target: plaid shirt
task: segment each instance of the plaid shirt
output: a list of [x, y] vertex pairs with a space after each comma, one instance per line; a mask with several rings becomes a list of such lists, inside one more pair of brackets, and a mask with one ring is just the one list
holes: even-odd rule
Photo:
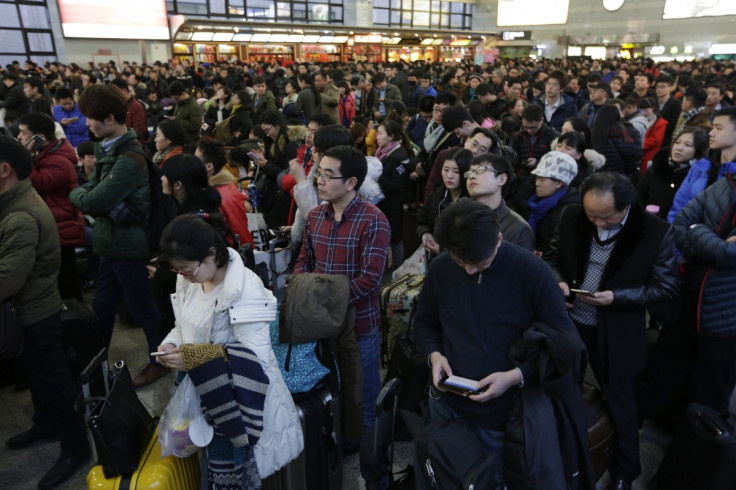
[[385, 266], [390, 242], [390, 229], [387, 218], [379, 209], [356, 195], [343, 212], [341, 221], [336, 221], [333, 206], [329, 203], [323, 204], [311, 210], [306, 219], [302, 246], [294, 273], [309, 272], [327, 274], [343, 274], [350, 278], [350, 303], [356, 306], [356, 334], [360, 337], [379, 327], [380, 315], [378, 291]]

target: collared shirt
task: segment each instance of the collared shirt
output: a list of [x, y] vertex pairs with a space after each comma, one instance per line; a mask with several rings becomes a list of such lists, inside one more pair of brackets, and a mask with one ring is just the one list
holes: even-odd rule
[[[384, 116], [386, 115], [386, 110], [385, 103], [383, 102], [379, 102], [379, 104], [378, 108], [381, 115]], [[386, 100], [385, 99], [386, 87], [385, 87], [381, 90], [379, 90], [379, 98]]]
[[300, 255], [294, 270], [295, 274], [306, 272], [347, 275], [350, 279], [350, 303], [356, 306], [356, 334], [360, 337], [379, 327], [380, 313], [378, 292], [390, 245], [390, 229], [387, 218], [379, 209], [356, 195], [343, 212], [340, 221], [335, 220], [334, 208], [329, 202], [311, 210], [306, 218], [304, 235]]
[[544, 109], [545, 117], [546, 121], [550, 121], [556, 110], [559, 107], [563, 104], [563, 98], [561, 94], [556, 103], [552, 105], [550, 105], [548, 100], [545, 96], [545, 104]]
[[608, 229], [597, 227], [598, 238], [602, 241], [606, 241], [612, 237], [619, 233], [624, 226], [630, 213], [631, 207], [630, 205], [623, 220], [618, 224]]
[[101, 142], [102, 150], [103, 148], [103, 153], [107, 153], [111, 148], [114, 144], [116, 142], [123, 136], [128, 133], [127, 132], [122, 135], [118, 137], [113, 139], [104, 140]]

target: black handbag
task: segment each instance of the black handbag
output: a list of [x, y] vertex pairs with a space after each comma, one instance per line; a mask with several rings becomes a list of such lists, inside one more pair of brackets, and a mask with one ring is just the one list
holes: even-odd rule
[[[132, 379], [126, 364], [122, 361], [116, 362], [111, 370], [107, 370], [106, 350], [102, 350], [91, 362], [80, 377], [83, 387], [84, 398], [77, 405], [78, 410], [81, 405], [93, 407], [86, 412], [86, 422], [95, 446], [98, 462], [102, 467], [106, 479], [133, 473], [138, 467], [140, 458], [155, 426], [154, 420], [140, 401], [133, 386]], [[89, 396], [89, 384], [94, 378], [93, 374], [101, 364], [103, 377], [108, 379], [105, 385], [106, 396]]]
[[12, 299], [0, 302], [0, 358], [8, 359], [17, 357], [22, 354], [24, 347], [24, 333], [23, 328], [18, 324], [16, 316], [16, 306]]

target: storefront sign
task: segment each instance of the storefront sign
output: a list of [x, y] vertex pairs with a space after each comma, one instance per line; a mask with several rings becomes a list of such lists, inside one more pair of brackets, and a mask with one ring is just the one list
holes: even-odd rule
[[532, 31], [502, 31], [502, 38], [504, 41], [525, 40], [530, 40], [531, 38]]

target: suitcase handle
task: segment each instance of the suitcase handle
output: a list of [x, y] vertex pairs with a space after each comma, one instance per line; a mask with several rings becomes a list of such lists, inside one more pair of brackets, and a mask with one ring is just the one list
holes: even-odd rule
[[401, 390], [401, 380], [398, 378], [393, 378], [387, 382], [380, 392], [377, 398], [375, 408], [375, 416], [378, 417], [384, 413], [384, 406], [385, 402], [390, 396], [394, 396], [393, 410], [396, 411], [397, 409], [398, 396]]
[[722, 424], [709, 413], [698, 410], [695, 414], [695, 420], [700, 423], [700, 425], [712, 435], [719, 438], [727, 436], [729, 432], [727, 427], [723, 427]]

